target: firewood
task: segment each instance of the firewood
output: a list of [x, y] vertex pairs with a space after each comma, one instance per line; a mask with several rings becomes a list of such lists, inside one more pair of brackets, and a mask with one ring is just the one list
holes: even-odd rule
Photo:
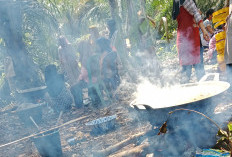
[[28, 136], [22, 138], [8, 143], [0, 145], [0, 148], [11, 145], [12, 144], [14, 144], [22, 141], [27, 140], [33, 137], [46, 133], [46, 132], [61, 128], [62, 127], [63, 127], [70, 124], [84, 119], [88, 117], [86, 116], [82, 116], [84, 117], [80, 117], [69, 121], [65, 123], [58, 126], [53, 127], [47, 130], [39, 132], [39, 133], [32, 134]]
[[115, 152], [128, 145], [131, 143], [136, 142], [137, 138], [138, 138], [144, 135], [147, 132], [142, 132], [144, 133], [140, 133], [132, 136], [118, 143], [103, 150], [95, 152], [94, 155], [97, 156], [102, 157], [107, 156]]
[[144, 152], [144, 148], [150, 147], [149, 146], [149, 144], [147, 143], [143, 143], [145, 144], [142, 144], [133, 148], [129, 150], [124, 151], [113, 155], [108, 156], [111, 157], [129, 157], [136, 156], [134, 157], [138, 156], [142, 156], [140, 155]]

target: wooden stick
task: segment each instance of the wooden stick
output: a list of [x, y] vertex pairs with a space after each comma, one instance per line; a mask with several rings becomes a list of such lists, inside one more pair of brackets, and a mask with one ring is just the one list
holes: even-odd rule
[[108, 156], [111, 157], [126, 157], [137, 156], [141, 156], [141, 155], [144, 150], [144, 148], [150, 147], [149, 146], [149, 144], [147, 143], [143, 143], [145, 144], [142, 144], [133, 148], [129, 150], [126, 150], [122, 152], [112, 155]]
[[31, 116], [30, 117], [31, 120], [38, 130], [40, 130], [39, 127]]
[[149, 16], [147, 14], [146, 18], [147, 17], [150, 22], [151, 22], [154, 27], [156, 26], [156, 22]]
[[88, 116], [82, 116], [84, 117], [80, 117], [70, 121], [63, 124], [49, 129], [44, 131], [38, 132], [40, 133], [30, 135], [14, 141], [4, 144], [0, 145], [0, 148], [13, 144], [17, 143], [30, 138], [43, 134], [49, 131], [51, 131], [55, 129], [57, 129], [70, 124], [77, 121], [81, 120], [87, 117]]
[[58, 118], [56, 125], [58, 125], [60, 120], [63, 113], [63, 111], [61, 111]]
[[117, 151], [131, 143], [135, 142], [138, 137], [142, 136], [147, 132], [142, 132], [144, 133], [140, 133], [132, 136], [118, 143], [103, 150], [95, 152], [94, 155], [101, 157], [107, 156]]

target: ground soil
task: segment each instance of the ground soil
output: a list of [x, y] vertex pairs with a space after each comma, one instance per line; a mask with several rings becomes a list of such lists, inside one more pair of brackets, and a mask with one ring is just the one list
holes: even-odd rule
[[[118, 100], [115, 100], [106, 106], [94, 107], [96, 106], [87, 105], [83, 108], [80, 109], [74, 108], [69, 112], [63, 114], [60, 123], [61, 124], [80, 117], [86, 117], [81, 120], [62, 127], [59, 130], [63, 155], [69, 157], [84, 157], [95, 156], [95, 152], [101, 150], [105, 149], [135, 134], [151, 129], [151, 124], [147, 121], [140, 121], [134, 110], [128, 104], [134, 99], [133, 95], [135, 84], [124, 81], [125, 87], [123, 84], [119, 91]], [[11, 104], [2, 106], [0, 114], [0, 145], [19, 139], [38, 132], [37, 128], [34, 126], [26, 126], [18, 117], [16, 113], [12, 111], [15, 106], [14, 102]], [[29, 138], [13, 144], [0, 148], [0, 157], [38, 157], [39, 154], [31, 138]], [[232, 109], [232, 101], [230, 92], [224, 92], [221, 96], [214, 100], [215, 111], [213, 119], [221, 126], [225, 126], [231, 116], [230, 112]], [[115, 129], [103, 134], [97, 135], [91, 134], [92, 128], [85, 125], [88, 122], [95, 119], [110, 115], [117, 115]], [[179, 77], [178, 71], [179, 71], [178, 59], [167, 59], [166, 62], [161, 64], [164, 73], [168, 72], [167, 79], [178, 81]], [[45, 105], [43, 108], [43, 123], [38, 125], [40, 130], [45, 130], [54, 127], [57, 121], [58, 115], [51, 114]], [[217, 72], [217, 65], [212, 65], [207, 63], [205, 67], [207, 72]], [[115, 153], [133, 148], [133, 144], [127, 146]], [[75, 144], [68, 143], [68, 139], [75, 139]], [[194, 82], [195, 75], [191, 81]]]

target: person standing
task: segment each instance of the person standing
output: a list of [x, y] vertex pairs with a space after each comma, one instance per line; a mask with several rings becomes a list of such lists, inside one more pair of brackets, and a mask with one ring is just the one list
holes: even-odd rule
[[[225, 25], [226, 29], [226, 39], [225, 46], [224, 57], [226, 65], [226, 70], [227, 80], [231, 85], [232, 83], [232, 43], [231, 45], [232, 41], [232, 12], [230, 12], [227, 18], [226, 27]], [[226, 5], [228, 8], [231, 2], [228, 0], [226, 1]], [[230, 8], [230, 11], [231, 11], [232, 8]], [[232, 91], [231, 87], [230, 90]]]
[[80, 57], [81, 69], [80, 74], [78, 80], [78, 82], [70, 88], [70, 90], [73, 96], [75, 104], [76, 107], [79, 108], [83, 107], [83, 90], [84, 88], [88, 88], [88, 85], [89, 81], [87, 68], [89, 59], [93, 54], [92, 46], [94, 46], [88, 41], [81, 41], [78, 45], [78, 52], [80, 53]]
[[78, 65], [78, 60], [76, 55], [75, 54], [74, 50], [72, 46], [64, 36], [60, 36], [59, 39], [59, 44], [58, 55], [61, 67], [62, 70], [69, 85], [71, 86], [75, 85], [78, 81], [78, 78], [80, 73]]
[[108, 91], [113, 92], [116, 90], [120, 83], [120, 77], [118, 73], [117, 60], [117, 52], [113, 51], [113, 50], [110, 45], [110, 40], [107, 39], [103, 37], [100, 37], [96, 42], [98, 46], [98, 52], [100, 55], [100, 63], [99, 61], [100, 68], [101, 78], [105, 84]]
[[175, 21], [176, 19], [178, 23], [177, 36], [177, 48], [179, 57], [179, 61], [182, 68], [181, 75], [182, 73], [181, 83], [188, 83], [190, 80], [191, 75], [192, 71], [192, 67], [194, 67], [196, 72], [197, 79], [199, 80], [202, 76], [202, 75], [201, 71], [199, 67], [200, 59], [200, 43], [199, 26], [203, 33], [203, 37], [207, 40], [209, 40], [209, 36], [207, 31], [204, 26], [203, 21], [198, 9], [194, 0], [173, 0], [173, 7], [172, 16]]
[[[214, 30], [212, 26], [212, 19], [214, 11], [213, 9], [209, 9], [206, 13], [206, 18], [203, 23], [207, 31], [209, 36], [210, 36], [210, 38], [213, 36], [214, 32]], [[206, 41], [203, 36], [203, 34], [201, 31], [201, 37], [202, 47], [203, 45], [204, 49], [208, 49], [209, 47], [209, 41]]]

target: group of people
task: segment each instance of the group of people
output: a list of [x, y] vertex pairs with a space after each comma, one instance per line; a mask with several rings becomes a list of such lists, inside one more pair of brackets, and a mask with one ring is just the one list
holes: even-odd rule
[[[71, 96], [72, 96], [77, 107], [82, 107], [83, 103], [82, 92], [83, 88], [88, 88], [89, 84], [96, 82], [100, 79], [102, 80], [107, 88], [110, 92], [114, 91], [120, 83], [120, 79], [118, 73], [117, 61], [118, 59], [116, 51], [115, 43], [118, 33], [116, 28], [116, 24], [114, 20], [109, 20], [107, 23], [110, 33], [108, 38], [100, 37], [99, 33], [96, 27], [90, 27], [90, 33], [91, 35], [89, 40], [80, 42], [78, 46], [78, 51], [80, 54], [79, 60], [81, 64], [80, 69], [73, 49], [70, 43], [63, 37], [59, 38], [59, 44], [60, 46], [58, 54], [60, 59], [60, 64], [64, 74], [64, 78], [58, 74], [55, 74], [51, 77], [45, 73], [45, 77], [52, 78], [51, 80], [54, 80], [53, 76], [57, 75], [58, 80], [64, 82], [66, 79], [70, 86]], [[208, 50], [209, 58], [215, 60], [216, 60], [215, 44], [215, 34], [223, 30], [223, 25], [219, 26], [216, 30], [213, 29], [212, 24], [212, 17], [214, 10], [210, 8], [206, 13], [206, 18], [203, 20], [201, 12], [197, 7], [195, 0], [173, 0], [173, 8], [172, 15], [174, 20], [177, 20], [178, 24], [177, 35], [177, 48], [179, 57], [179, 61], [182, 68], [181, 73], [181, 83], [187, 83], [190, 81], [192, 73], [192, 68], [195, 68], [197, 80], [201, 79], [205, 73], [203, 58], [203, 52]], [[60, 93], [64, 92], [68, 96], [68, 92], [64, 90], [65, 84], [58, 84], [61, 86], [55, 91], [49, 91], [49, 93], [57, 93], [54, 95], [50, 94], [51, 97], [60, 97]], [[49, 79], [45, 79], [49, 90], [49, 84], [57, 84], [53, 81], [49, 81]], [[97, 95], [93, 89], [89, 89], [89, 95]], [[48, 66], [46, 72], [52, 69], [55, 70], [54, 66]], [[64, 99], [69, 103], [71, 100]], [[60, 104], [60, 101], [56, 102]]]
[[[112, 97], [114, 92], [120, 83], [120, 78], [118, 73], [117, 58], [118, 58], [116, 50], [113, 43], [114, 42], [113, 37], [116, 25], [115, 21], [111, 19], [108, 26], [109, 28], [110, 34], [109, 38], [100, 36], [97, 27], [89, 27], [90, 35], [88, 40], [81, 41], [78, 45], [77, 51], [73, 47], [64, 36], [60, 36], [58, 40], [59, 44], [58, 55], [60, 63], [60, 68], [63, 74], [59, 74], [56, 65], [48, 65], [45, 69], [45, 81], [50, 99], [50, 103], [54, 110], [58, 112], [62, 111], [66, 111], [70, 109], [73, 102], [74, 102], [75, 106], [79, 108], [83, 107], [83, 89], [86, 88], [88, 89], [88, 94], [92, 100], [92, 102], [97, 104], [101, 103], [99, 96], [96, 92], [94, 88], [90, 88], [92, 83], [104, 82], [98, 86], [103, 89], [102, 84], [105, 87]], [[79, 52], [79, 58], [77, 57], [76, 52]], [[111, 28], [113, 24], [113, 28]]]
[[208, 59], [215, 63], [217, 54], [216, 49], [216, 44], [215, 35], [224, 29], [225, 29], [224, 25], [219, 25], [214, 31], [212, 24], [212, 19], [214, 11], [213, 9], [209, 9], [206, 13], [206, 18], [202, 19], [201, 11], [197, 7], [195, 0], [173, 0], [173, 7], [172, 16], [175, 21], [176, 19], [178, 23], [177, 36], [177, 48], [179, 57], [179, 61], [182, 68], [181, 74], [181, 83], [187, 83], [191, 80], [192, 69], [194, 66], [197, 80], [200, 80], [205, 73], [204, 67], [203, 56], [203, 52], [208, 52]]

